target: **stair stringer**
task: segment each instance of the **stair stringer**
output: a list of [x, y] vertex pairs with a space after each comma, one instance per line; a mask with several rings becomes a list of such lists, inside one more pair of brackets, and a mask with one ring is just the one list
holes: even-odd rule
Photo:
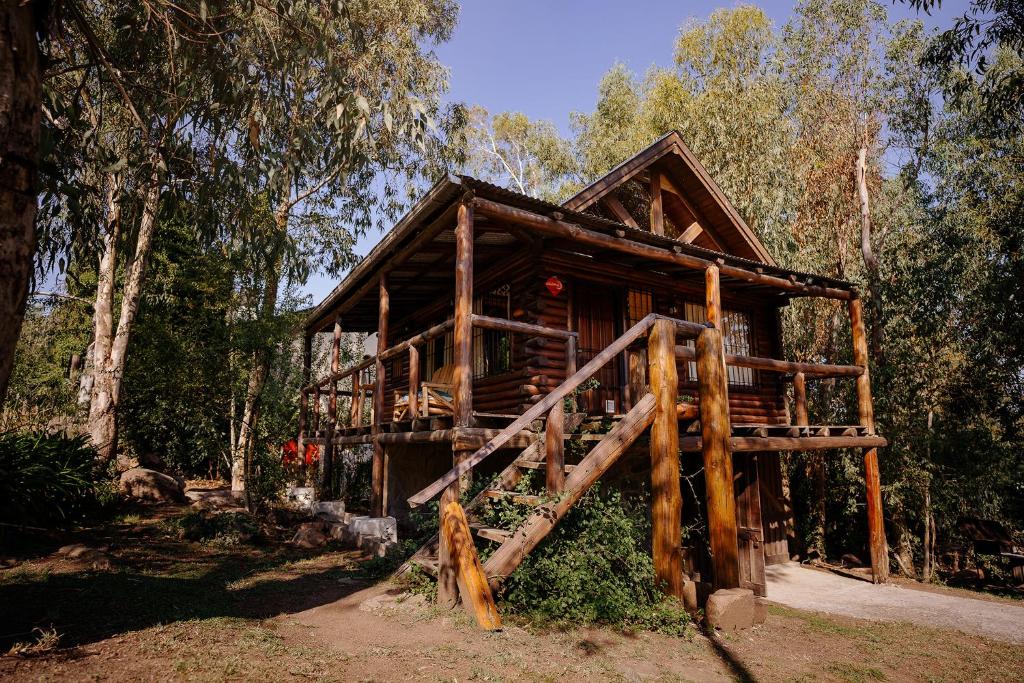
[[566, 478], [563, 492], [556, 500], [538, 506], [484, 564], [484, 571], [491, 585], [498, 584], [510, 575], [565, 515], [652, 423], [654, 419], [656, 401], [653, 394], [647, 393], [634, 406], [598, 443]]

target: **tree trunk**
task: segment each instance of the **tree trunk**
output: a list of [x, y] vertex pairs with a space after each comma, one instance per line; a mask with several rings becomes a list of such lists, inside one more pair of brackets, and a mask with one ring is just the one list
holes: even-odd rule
[[859, 150], [856, 165], [857, 186], [860, 205], [861, 229], [861, 252], [867, 274], [869, 301], [872, 313], [870, 324], [870, 338], [871, 354], [880, 365], [882, 363], [883, 341], [880, 292], [878, 286], [879, 282], [880, 264], [871, 244], [872, 228], [867, 180], [867, 146], [862, 146]]
[[34, 16], [35, 4], [7, 1], [0, 10], [0, 404], [5, 398], [24, 315], [32, 272], [35, 244], [34, 227], [37, 205], [36, 179], [40, 138], [41, 86], [41, 71]]
[[[232, 465], [231, 479], [233, 491], [245, 491], [246, 460], [251, 452], [251, 444], [258, 417], [259, 402], [270, 370], [271, 352], [266, 348], [261, 348], [253, 354], [251, 367]], [[275, 222], [277, 230], [276, 241], [265, 276], [265, 285], [262, 299], [257, 314], [259, 320], [269, 320], [275, 313], [279, 287], [283, 243], [286, 237], [289, 207], [287, 201], [282, 201], [275, 213]], [[303, 461], [304, 453], [298, 453], [299, 461]]]
[[120, 235], [121, 208], [117, 195], [119, 184], [113, 178], [108, 193], [108, 226], [100, 261], [100, 269], [94, 318], [94, 349], [95, 373], [88, 425], [91, 442], [97, 450], [101, 464], [109, 463], [116, 455], [117, 439], [117, 413], [129, 342], [138, 308], [155, 229], [161, 191], [159, 172], [159, 155], [154, 152], [150, 157], [150, 177], [144, 192], [142, 210], [134, 253], [127, 265], [117, 328], [113, 329], [114, 290], [117, 267], [117, 245]]

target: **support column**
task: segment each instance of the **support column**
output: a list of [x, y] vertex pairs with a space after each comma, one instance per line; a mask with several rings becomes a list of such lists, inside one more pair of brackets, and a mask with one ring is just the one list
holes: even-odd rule
[[[323, 455], [323, 463], [321, 489], [321, 498], [332, 501], [334, 497], [333, 461], [334, 451], [334, 435], [337, 424], [337, 412], [338, 380], [332, 377], [329, 396], [327, 429]], [[340, 371], [340, 349], [342, 330], [340, 316], [335, 318], [332, 343], [330, 371], [332, 376]]]
[[705, 471], [708, 524], [713, 570], [714, 590], [739, 587], [737, 525], [731, 449], [731, 430], [728, 401], [728, 387], [721, 331], [709, 327], [701, 332], [697, 340], [696, 355], [703, 458]]
[[419, 349], [414, 345], [410, 345], [408, 352], [409, 371], [408, 404], [408, 418], [414, 420], [420, 417], [419, 412], [420, 363], [419, 358]]
[[[456, 430], [471, 426], [472, 410], [472, 313], [473, 291], [473, 207], [467, 201], [459, 205], [455, 237], [456, 244], [454, 318], [453, 324], [454, 388], [453, 402], [454, 406], [453, 426]], [[454, 606], [458, 598], [457, 577], [450, 552], [442, 536], [439, 543], [438, 600], [441, 605]], [[469, 481], [463, 478], [448, 487], [442, 494], [440, 505], [442, 517], [441, 523], [444, 527], [444, 511], [451, 502], [458, 501], [461, 490]], [[453, 464], [457, 464], [470, 455], [473, 451], [455, 450], [453, 454]]]
[[549, 494], [557, 494], [563, 490], [565, 478], [564, 455], [564, 412], [563, 401], [559, 401], [549, 411], [546, 423], [545, 436], [546, 489]]
[[379, 285], [378, 333], [375, 368], [375, 384], [373, 396], [373, 420], [371, 429], [373, 440], [372, 479], [371, 490], [371, 515], [379, 518], [386, 514], [386, 492], [385, 488], [386, 466], [384, 448], [379, 440], [380, 426], [383, 420], [385, 372], [380, 356], [387, 348], [389, 313], [389, 294], [386, 274], [381, 274]]
[[300, 402], [297, 447], [297, 455], [300, 468], [304, 462], [305, 445], [309, 420], [309, 393], [304, 389], [310, 384], [311, 370], [311, 355], [312, 337], [307, 331], [303, 338], [303, 365], [300, 395]]
[[[889, 573], [888, 548], [885, 534], [877, 447], [864, 449], [864, 460], [869, 538], [873, 582], [878, 583], [886, 583]], [[863, 319], [862, 303], [860, 299], [852, 299], [847, 302], [851, 323], [854, 363], [862, 367], [864, 372], [856, 379], [859, 424], [867, 427], [870, 434], [875, 434], [870, 383], [867, 341]]]
[[682, 500], [680, 487], [678, 419], [676, 411], [676, 401], [678, 393], [678, 377], [675, 354], [675, 326], [670, 320], [656, 320], [648, 337], [648, 358], [650, 387], [656, 401], [655, 415], [650, 434], [652, 546], [653, 561], [658, 583], [667, 594], [683, 599], [683, 575], [681, 541]]
[[705, 305], [707, 322], [717, 329], [722, 330], [722, 313], [720, 289], [720, 275], [718, 265], [712, 265], [705, 270]]
[[796, 372], [793, 378], [794, 393], [795, 413], [794, 419], [797, 426], [805, 426], [809, 425], [809, 416], [807, 407], [806, 386], [805, 374], [802, 372]]
[[650, 224], [651, 232], [658, 235], [664, 235], [663, 205], [661, 183], [661, 173], [655, 170], [651, 170], [649, 189], [651, 198], [650, 215]]

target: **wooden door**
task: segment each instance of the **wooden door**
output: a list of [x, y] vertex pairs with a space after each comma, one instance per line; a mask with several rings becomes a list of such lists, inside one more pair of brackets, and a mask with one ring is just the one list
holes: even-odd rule
[[758, 454], [749, 452], [734, 453], [733, 460], [739, 554], [740, 586], [754, 591], [755, 595], [766, 596], [765, 562], [758, 475]]
[[[613, 342], [621, 333], [621, 291], [579, 280], [574, 285], [574, 296], [575, 328], [579, 333], [577, 367], [581, 367]], [[613, 406], [612, 412], [619, 413], [622, 409], [622, 357], [616, 357], [594, 375], [600, 386], [582, 393], [580, 397], [580, 408], [590, 414], [606, 414], [608, 406]]]

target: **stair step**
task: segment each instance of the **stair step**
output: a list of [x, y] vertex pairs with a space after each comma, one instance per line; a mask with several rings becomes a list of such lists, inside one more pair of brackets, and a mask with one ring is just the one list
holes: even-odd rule
[[435, 578], [437, 577], [439, 565], [439, 560], [435, 557], [428, 557], [424, 558], [413, 558], [411, 561], [421, 567], [426, 573]]
[[474, 533], [481, 538], [499, 543], [503, 543], [511, 536], [511, 532], [501, 529], [489, 527], [482, 524], [474, 522], [469, 525]]
[[[516, 461], [516, 465], [522, 468], [529, 469], [542, 470], [546, 468], [546, 463], [543, 461]], [[564, 470], [566, 474], [570, 473], [577, 467], [574, 465], [565, 465]]]
[[497, 500], [504, 499], [509, 499], [515, 503], [531, 506], [539, 506], [542, 502], [542, 498], [537, 495], [522, 494], [517, 492], [493, 489], [484, 491], [484, 495], [489, 498]]

